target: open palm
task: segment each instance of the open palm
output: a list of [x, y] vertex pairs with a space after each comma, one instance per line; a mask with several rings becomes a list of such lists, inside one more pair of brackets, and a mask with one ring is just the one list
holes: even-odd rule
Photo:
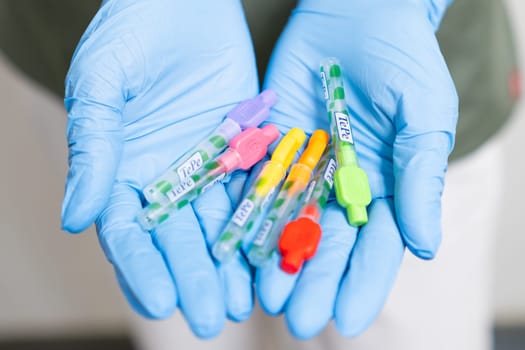
[[217, 271], [207, 249], [232, 212], [231, 202], [223, 184], [216, 185], [191, 206], [185, 208], [150, 234], [142, 230], [134, 219], [142, 206], [140, 191], [181, 155], [213, 130], [234, 105], [257, 94], [257, 78], [252, 46], [240, 3], [235, 0], [194, 2], [166, 0], [139, 1], [117, 0], [104, 3], [84, 34], [74, 55], [66, 83], [65, 105], [69, 114], [67, 133], [70, 151], [70, 163], [62, 214], [63, 228], [72, 232], [82, 231], [96, 220], [99, 239], [107, 258], [114, 266], [119, 283], [130, 304], [143, 316], [155, 318], [169, 317], [178, 304], [195, 334], [204, 337], [216, 335], [222, 328], [226, 315], [237, 320], [247, 318], [253, 304], [249, 270], [241, 260]]
[[342, 64], [353, 132], [360, 164], [368, 174], [372, 193], [372, 202], [369, 207], [369, 223], [360, 229], [349, 226], [343, 210], [333, 201], [328, 205], [322, 221], [323, 235], [317, 254], [304, 268], [299, 276], [288, 275], [278, 269], [278, 256], [270, 265], [259, 270], [256, 279], [258, 295], [265, 310], [273, 314], [284, 312], [291, 332], [298, 337], [307, 338], [317, 334], [333, 317], [340, 332], [349, 336], [358, 334], [370, 324], [380, 311], [394, 282], [406, 246], [417, 256], [426, 259], [434, 257], [440, 242], [440, 202], [448, 156], [453, 146], [457, 113], [457, 98], [453, 84], [435, 38], [433, 26], [427, 6], [410, 1], [302, 1], [294, 12], [273, 54], [264, 87], [275, 90], [280, 99], [270, 120], [284, 130], [299, 125], [309, 132], [319, 128], [329, 129], [319, 75], [319, 62], [327, 56], [338, 57]]

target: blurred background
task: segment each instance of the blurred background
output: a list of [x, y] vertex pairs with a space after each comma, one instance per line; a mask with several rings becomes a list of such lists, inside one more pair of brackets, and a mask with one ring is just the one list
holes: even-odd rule
[[[21, 72], [13, 62], [2, 52], [0, 46], [0, 184], [4, 196], [0, 208], [0, 349], [106, 349], [131, 349], [127, 324], [129, 309], [119, 291], [110, 266], [99, 249], [96, 234], [93, 229], [80, 235], [68, 235], [60, 230], [60, 209], [67, 166], [67, 150], [65, 138], [66, 113], [59, 98]], [[498, 134], [504, 139], [506, 151], [505, 164], [504, 215], [494, 217], [501, 225], [494, 246], [495, 262], [492, 270], [486, 272], [493, 276], [493, 307], [496, 350], [525, 349], [525, 236], [522, 226], [525, 192], [525, 165], [523, 151], [525, 147], [525, 105], [522, 99], [517, 105], [510, 120]], [[517, 47], [521, 68], [525, 67], [525, 0], [506, 0]], [[63, 76], [57, 73], [58, 84], [62, 84]], [[45, 57], [28, 57], [29, 59], [48, 59]], [[77, 1], [73, 6], [82, 6], [83, 2]], [[75, 33], [57, 33], [61, 35], [78, 35]], [[44, 75], [56, 72], [39, 72]], [[70, 48], [53, 48], [58, 50]]]

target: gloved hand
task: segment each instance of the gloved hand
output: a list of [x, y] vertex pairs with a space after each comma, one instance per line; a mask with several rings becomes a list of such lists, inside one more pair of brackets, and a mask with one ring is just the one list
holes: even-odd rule
[[167, 318], [179, 305], [193, 332], [200, 337], [215, 336], [222, 328], [226, 315], [235, 320], [245, 319], [250, 313], [253, 305], [249, 268], [241, 260], [217, 270], [207, 250], [207, 242], [213, 242], [232, 211], [232, 205], [224, 185], [216, 185], [192, 205], [185, 208], [150, 234], [141, 230], [134, 218], [141, 207], [140, 191], [187, 150], [211, 132], [222, 120], [227, 112], [242, 100], [256, 95], [258, 87], [254, 55], [240, 1], [124, 0], [111, 0], [104, 3], [85, 32], [75, 52], [66, 81], [65, 105], [68, 112], [69, 167], [62, 213], [62, 227], [69, 232], [81, 232], [95, 221], [101, 245], [109, 261], [113, 264], [119, 284], [132, 307], [147, 318]]
[[458, 101], [454, 86], [435, 37], [435, 32], [449, 1], [429, 0], [369, 0], [349, 1], [327, 0], [302, 0], [293, 13], [273, 54], [265, 82], [265, 88], [273, 89], [280, 98], [270, 119], [283, 130], [299, 125], [309, 132], [319, 128], [329, 129], [319, 74], [319, 64], [322, 58], [333, 56], [340, 59], [345, 76], [346, 98], [350, 110], [356, 148], [360, 164], [368, 174], [373, 200], [368, 209], [369, 223], [359, 229], [349, 226], [344, 212], [334, 200], [329, 203], [322, 219], [323, 235], [316, 257], [306, 263], [300, 276], [288, 275], [280, 270], [276, 253], [269, 265], [257, 271], [256, 290], [264, 309], [271, 314], [283, 312], [290, 330], [296, 337], [307, 338], [316, 334], [334, 317], [337, 329], [344, 335], [353, 336], [363, 331], [379, 313], [389, 293], [402, 260], [405, 246], [414, 254], [423, 259], [433, 259], [440, 243], [440, 202], [448, 156], [453, 146], [458, 110]]

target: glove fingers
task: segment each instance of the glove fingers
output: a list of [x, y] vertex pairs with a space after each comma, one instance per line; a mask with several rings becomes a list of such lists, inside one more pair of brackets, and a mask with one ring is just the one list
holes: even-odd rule
[[126, 281], [117, 268], [115, 269], [115, 273], [118, 284], [132, 309], [140, 315], [146, 318], [150, 318], [155, 319], [142, 304], [137, 298], [135, 294], [128, 285]]
[[[262, 267], [257, 269], [256, 274], [256, 290], [260, 300], [261, 305], [265, 312], [271, 315], [277, 315], [281, 313], [292, 292], [297, 280], [302, 273], [293, 274], [289, 274], [283, 271], [280, 267], [280, 263], [281, 259], [279, 254], [274, 253], [268, 262]], [[322, 250], [325, 243], [321, 243], [317, 254]], [[334, 204], [328, 204], [329, 207], [338, 207]], [[318, 257], [311, 260], [316, 261]], [[308, 262], [305, 266], [310, 265]], [[326, 239], [324, 235], [322, 239]], [[330, 213], [326, 215], [330, 216]], [[310, 269], [305, 267], [304, 269]]]
[[254, 299], [252, 288], [252, 273], [249, 265], [241, 254], [237, 252], [235, 257], [228, 262], [217, 266], [219, 275], [223, 283], [223, 287], [225, 295], [226, 307], [228, 318], [234, 321], [244, 321], [249, 317], [253, 309]]
[[298, 275], [287, 274], [279, 268], [280, 258], [278, 254], [274, 253], [268, 262], [262, 267], [257, 269], [256, 274], [256, 291], [260, 301], [261, 306], [265, 312], [271, 315], [277, 315], [281, 313], [295, 285]]
[[382, 308], [393, 284], [403, 257], [404, 247], [393, 213], [394, 209], [392, 201], [388, 199], [375, 199], [369, 207], [369, 222], [360, 231], [349, 261], [348, 271], [340, 286], [335, 307], [336, 328], [345, 336], [354, 336], [365, 330], [377, 316]]
[[202, 338], [207, 338], [215, 336], [223, 329], [225, 318], [224, 298], [219, 277], [208, 251], [206, 242], [191, 206], [186, 206], [156, 228], [153, 232], [154, 242], [161, 251], [171, 271], [176, 284], [179, 297], [179, 305], [194, 334]]
[[136, 191], [126, 185], [117, 183], [114, 187], [107, 207], [97, 221], [97, 230], [101, 245], [108, 259], [114, 266], [121, 286], [125, 286], [123, 291], [131, 305], [144, 316], [154, 318], [165, 318], [171, 315], [175, 308], [177, 296], [173, 281], [161, 254], [152, 243], [151, 236], [143, 231], [135, 220], [136, 215], [141, 207]]
[[[230, 262], [218, 266], [219, 275], [224, 289], [227, 315], [234, 320], [242, 320], [247, 318], [251, 312], [253, 307], [253, 299], [251, 277], [251, 271], [241, 254], [237, 254]], [[209, 246], [215, 242], [232, 215], [231, 201], [226, 192], [225, 187], [221, 184], [214, 185], [192, 203], [197, 218], [200, 224]]]
[[286, 308], [286, 319], [289, 329], [296, 337], [303, 338], [312, 337], [322, 330], [333, 316], [335, 302], [341, 279], [347, 266], [349, 256], [356, 240], [357, 228], [348, 225], [344, 211], [333, 202], [327, 206], [322, 219], [323, 235], [316, 255], [305, 265]]

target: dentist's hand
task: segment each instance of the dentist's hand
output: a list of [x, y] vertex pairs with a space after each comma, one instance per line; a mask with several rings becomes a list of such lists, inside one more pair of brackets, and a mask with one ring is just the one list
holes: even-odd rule
[[216, 185], [192, 205], [187, 207], [150, 234], [141, 230], [134, 217], [142, 207], [140, 191], [189, 148], [205, 137], [235, 104], [257, 94], [257, 76], [252, 47], [240, 0], [215, 1], [149, 0], [106, 0], [84, 34], [75, 52], [66, 81], [65, 106], [68, 112], [69, 169], [62, 213], [63, 228], [70, 232], [81, 232], [95, 221], [101, 245], [109, 261], [113, 264], [118, 281], [129, 302], [138, 313], [151, 318], [167, 318], [179, 306], [194, 333], [201, 337], [215, 336], [222, 329], [226, 315], [235, 320], [247, 318], [253, 306], [249, 268], [241, 260], [217, 270], [207, 250], [208, 243], [213, 243], [232, 211], [232, 205], [224, 185]]
[[278, 256], [274, 255], [273, 263], [257, 272], [256, 289], [264, 309], [273, 315], [284, 311], [290, 331], [297, 337], [307, 338], [319, 333], [333, 317], [338, 330], [345, 336], [354, 336], [363, 331], [378, 315], [394, 282], [406, 246], [414, 254], [423, 259], [433, 259], [440, 243], [441, 231], [441, 199], [448, 156], [453, 147], [459, 100], [434, 34], [449, 1], [442, 0], [368, 0], [350, 1], [328, 0], [302, 0], [293, 14], [273, 54], [264, 87], [273, 89], [280, 98], [270, 119], [284, 130], [298, 125], [310, 132], [318, 128], [328, 129], [325, 105], [322, 95], [319, 73], [319, 64], [322, 58], [332, 56], [340, 59], [345, 76], [346, 98], [351, 114], [355, 142], [360, 164], [368, 174], [373, 200], [368, 209], [369, 223], [359, 229], [349, 226], [344, 211], [333, 200], [329, 203], [322, 220], [323, 236], [316, 256], [306, 264], [299, 276], [287, 275], [278, 268]]

